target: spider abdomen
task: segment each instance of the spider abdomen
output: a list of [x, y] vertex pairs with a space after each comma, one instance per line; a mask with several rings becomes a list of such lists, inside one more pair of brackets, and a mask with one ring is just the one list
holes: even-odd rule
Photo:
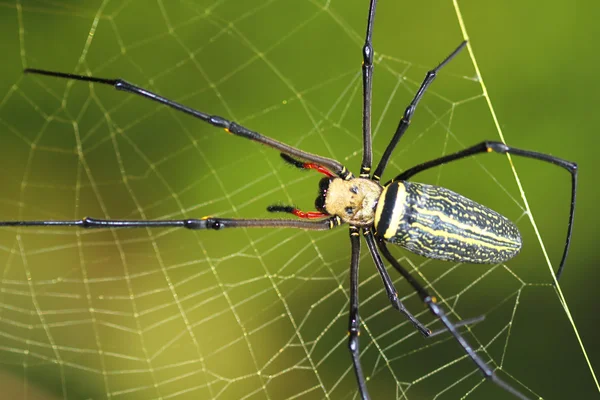
[[403, 247], [419, 255], [431, 258], [449, 261], [475, 263], [497, 263], [512, 259], [521, 249], [521, 236], [515, 225], [505, 217], [498, 213], [461, 195], [442, 187], [405, 181], [399, 181], [386, 185], [380, 197], [375, 214], [375, 228], [379, 236], [390, 242]]

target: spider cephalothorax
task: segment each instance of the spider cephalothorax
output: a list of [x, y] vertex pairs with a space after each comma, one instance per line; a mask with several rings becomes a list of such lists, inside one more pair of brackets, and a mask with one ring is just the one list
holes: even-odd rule
[[343, 222], [358, 226], [368, 226], [373, 224], [375, 216], [375, 211], [377, 203], [383, 189], [379, 184], [369, 179], [361, 178], [354, 178], [347, 180], [339, 178], [323, 178], [319, 184], [320, 194], [315, 201], [315, 205], [318, 210], [327, 214], [339, 216]]

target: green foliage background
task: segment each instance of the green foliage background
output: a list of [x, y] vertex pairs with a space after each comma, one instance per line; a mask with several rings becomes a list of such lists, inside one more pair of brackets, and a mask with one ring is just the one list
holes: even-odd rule
[[[341, 120], [341, 127], [326, 122], [318, 134], [312, 131], [343, 91], [348, 79], [329, 81], [359, 71], [367, 1], [273, 1], [53, 2], [0, 0], [0, 26], [3, 55], [0, 65], [0, 219], [73, 218], [85, 215], [133, 218], [174, 217], [208, 215], [266, 217], [265, 206], [279, 201], [311, 208], [316, 180], [284, 167], [275, 153], [229, 136], [190, 119], [109, 89], [23, 75], [23, 67], [121, 77], [196, 108], [235, 119], [253, 129], [309, 151], [339, 158], [355, 172], [360, 162], [360, 101], [342, 97], [350, 116], [341, 119], [342, 110], [334, 109], [330, 121]], [[593, 365], [599, 367], [597, 288], [600, 276], [595, 248], [598, 194], [597, 125], [598, 3], [591, 1], [484, 2], [469, 0], [459, 2], [475, 55], [508, 144], [577, 161], [580, 167], [578, 203], [572, 249], [561, 285]], [[84, 256], [89, 274], [94, 277], [123, 275], [120, 250], [125, 252], [132, 274], [190, 262], [191, 268], [172, 272], [174, 282], [216, 268], [206, 258], [215, 259], [224, 282], [240, 282], [256, 262], [252, 254], [266, 252], [285, 241], [283, 248], [263, 258], [273, 273], [299, 252], [296, 262], [329, 262], [346, 285], [344, 271], [349, 253], [345, 232], [325, 235], [284, 233], [238, 232], [209, 235], [174, 232], [157, 240], [163, 260], [157, 260], [147, 232], [118, 232], [121, 249], [98, 244], [115, 240], [108, 232], [83, 237], [61, 230], [59, 235], [1, 230], [0, 259], [5, 284], [12, 279], [41, 281], [64, 277], [83, 278], [79, 263]], [[388, 101], [399, 71], [407, 70], [408, 88], [401, 87], [376, 134], [374, 145], [377, 160], [421, 76], [463, 40], [451, 1], [380, 1], [374, 37], [376, 55], [385, 55], [375, 68], [374, 127]], [[522, 293], [508, 352], [507, 370], [545, 399], [590, 398], [599, 395], [552, 288], [532, 286]], [[508, 266], [526, 282], [552, 282], [527, 218], [499, 186], [522, 202], [505, 157], [484, 155], [478, 159], [501, 185], [497, 184], [472, 160], [423, 176], [422, 180], [449, 186], [518, 220], [527, 248]], [[423, 103], [390, 168], [390, 174], [462, 146], [452, 136], [448, 142], [443, 126], [449, 122], [449, 103], [480, 94], [480, 86], [461, 78], [475, 75], [466, 51], [444, 70]], [[551, 260], [557, 265], [562, 249], [567, 218], [569, 182], [567, 172], [534, 161], [514, 159]], [[3, 362], [7, 389], [24, 398], [104, 398], [102, 378], [82, 382], [83, 370], [58, 369], [50, 363], [28, 364], [21, 355], [7, 352]], [[453, 136], [464, 145], [498, 137], [483, 99], [456, 107], [451, 124]], [[514, 283], [506, 272], [480, 296], [461, 301], [463, 318], [473, 314], [482, 298], [494, 304], [506, 297]], [[25, 325], [38, 322], [34, 311], [30, 321], [14, 310], [19, 306], [32, 310], [32, 297], [25, 285], [22, 296], [3, 291], [3, 320], [19, 320]], [[151, 277], [139, 293], [156, 291], [156, 296], [138, 301], [140, 309], [174, 303], [162, 275]], [[110, 182], [97, 188], [84, 187], [78, 200], [74, 195], [76, 182], [89, 183], [75, 154], [74, 118], [87, 155], [86, 164], [98, 182]], [[316, 283], [290, 287], [295, 293], [285, 296], [293, 308], [323, 298], [329, 289]], [[74, 348], [94, 347], [93, 331], [74, 327], [57, 328], [54, 334]], [[241, 301], [266, 288], [249, 286], [250, 291], [230, 294], [240, 313], [247, 316], [278, 299], [268, 297], [246, 308]], [[235, 325], [216, 318], [213, 325], [198, 327], [197, 336], [241, 337]], [[270, 387], [270, 393], [294, 394], [293, 388], [314, 385], [309, 373], [295, 375]], [[452, 384], [452, 371], [424, 384], [408, 394], [424, 399]], [[447, 353], [429, 351], [402, 368], [419, 370], [431, 356], [437, 366], [459, 355], [451, 344]], [[350, 361], [342, 345], [320, 373], [336, 377], [349, 367]], [[454, 294], [485, 267], [473, 266], [450, 275], [460, 282], [441, 284]], [[392, 380], [376, 379], [368, 386], [374, 398], [389, 398], [396, 390]], [[45, 297], [53, 287], [35, 287], [44, 308], [68, 310], [68, 300]], [[231, 349], [231, 358], [222, 358], [222, 371], [243, 375], [245, 361]], [[379, 289], [368, 258], [363, 258], [363, 276], [373, 281], [360, 288], [363, 299]], [[475, 398], [510, 398], [488, 382], [471, 395]], [[166, 323], [146, 341], [149, 348], [180, 328]], [[387, 309], [383, 323], [374, 318], [369, 328], [376, 332], [398, 322]], [[348, 375], [332, 398], [351, 398], [353, 379]], [[383, 293], [365, 307], [363, 318], [387, 306]], [[108, 284], [91, 289], [97, 297], [126, 291]], [[162, 388], [169, 394], [190, 386], [195, 377]], [[23, 342], [2, 336], [0, 348], [26, 348]], [[256, 381], [224, 393], [223, 398], [239, 398]], [[142, 323], [150, 325], [178, 311], [168, 308]], [[177, 289], [178, 296], [201, 291], [201, 282]], [[55, 289], [61, 293], [86, 294], [82, 285]], [[228, 307], [221, 304], [203, 306], [204, 317]], [[145, 377], [124, 375], [121, 380], [133, 379], [140, 387], [147, 384]], [[56, 113], [66, 89], [70, 91], [64, 110]], [[122, 169], [134, 178], [127, 185], [120, 181]], [[101, 338], [108, 348], [128, 345]], [[154, 162], [169, 187], [148, 166]], [[155, 391], [139, 392], [136, 398], [155, 397]], [[19, 335], [16, 327], [3, 325], [3, 331]], [[98, 203], [94, 190], [102, 193], [105, 209]], [[133, 193], [146, 214], [138, 214]], [[322, 392], [308, 393], [305, 398], [321, 398]], [[421, 345], [415, 337], [402, 346]], [[46, 340], [43, 332], [37, 332], [32, 339]], [[127, 386], [127, 382], [112, 382], [111, 387]], [[70, 377], [64, 385], [59, 380], [62, 373]], [[27, 264], [18, 254], [28, 250]], [[443, 115], [436, 126], [431, 115]], [[326, 3], [332, 13], [318, 11]], [[277, 338], [263, 337], [266, 346]], [[86, 353], [70, 361], [79, 364]], [[223, 261], [231, 252], [239, 257]], [[113, 127], [102, 117], [109, 114]], [[24, 188], [23, 181], [36, 183]]]

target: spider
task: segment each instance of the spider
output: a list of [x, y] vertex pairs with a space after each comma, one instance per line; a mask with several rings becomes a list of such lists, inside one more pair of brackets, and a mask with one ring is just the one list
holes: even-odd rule
[[0, 226], [72, 226], [84, 228], [150, 228], [179, 227], [196, 230], [218, 230], [243, 227], [292, 228], [310, 230], [328, 230], [348, 223], [351, 248], [348, 344], [360, 396], [364, 400], [370, 399], [360, 360], [358, 276], [361, 231], [383, 282], [386, 293], [393, 307], [407, 318], [424, 337], [435, 335], [404, 307], [383, 262], [381, 255], [405, 278], [431, 312], [455, 339], [485, 377], [521, 400], [527, 397], [497, 376], [494, 371], [473, 349], [458, 330], [460, 326], [476, 322], [482, 318], [452, 322], [437, 300], [389, 252], [387, 242], [395, 244], [428, 258], [467, 263], [498, 264], [513, 258], [521, 248], [521, 236], [515, 225], [502, 215], [445, 188], [408, 181], [416, 174], [441, 165], [482, 153], [506, 153], [551, 163], [566, 169], [571, 175], [571, 201], [566, 241], [556, 278], [562, 274], [570, 245], [576, 198], [577, 164], [550, 155], [510, 147], [501, 142], [485, 141], [460, 151], [425, 162], [408, 169], [382, 185], [380, 180], [396, 146], [408, 128], [418, 104], [442, 67], [451, 61], [468, 43], [463, 42], [437, 66], [427, 73], [417, 92], [401, 117], [398, 126], [381, 159], [372, 174], [371, 112], [373, 60], [372, 36], [377, 0], [370, 0], [362, 64], [363, 92], [362, 126], [363, 152], [360, 173], [357, 177], [338, 161], [300, 150], [251, 130], [225, 118], [195, 110], [120, 79], [110, 79], [28, 68], [23, 72], [102, 84], [158, 102], [233, 134], [262, 144], [279, 151], [284, 161], [300, 169], [314, 170], [326, 176], [319, 181], [319, 194], [315, 202], [316, 211], [304, 212], [292, 206], [273, 205], [268, 207], [268, 211], [294, 214], [299, 219], [228, 219], [216, 217], [178, 220], [111, 220], [86, 217], [80, 220], [0, 221]]

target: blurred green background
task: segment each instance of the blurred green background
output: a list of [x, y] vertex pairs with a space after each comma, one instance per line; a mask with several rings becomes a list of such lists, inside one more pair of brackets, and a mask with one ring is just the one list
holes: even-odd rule
[[[122, 218], [267, 217], [266, 205], [290, 202], [311, 209], [319, 177], [284, 166], [275, 152], [229, 135], [147, 101], [100, 86], [21, 74], [24, 66], [126, 79], [197, 109], [227, 117], [291, 145], [337, 159], [356, 172], [361, 161], [360, 64], [368, 1], [103, 1], [0, 1], [0, 27], [3, 46], [0, 86], [1, 219], [66, 219], [86, 216]], [[66, 229], [0, 229], [2, 389], [8, 398], [83, 398], [356, 398], [356, 386], [346, 345], [349, 248], [346, 229], [315, 233], [275, 230], [222, 232], [136, 231], [78, 231]], [[481, 2], [470, 0], [459, 3], [472, 48], [508, 144], [577, 161], [581, 169], [572, 249], [560, 284], [593, 366], [598, 366], [596, 287], [600, 279], [594, 247], [599, 164], [594, 155], [596, 125], [598, 2]], [[522, 254], [504, 266], [451, 265], [424, 260], [395, 248], [394, 255], [428, 282], [459, 319], [486, 313], [487, 319], [466, 334], [485, 359], [502, 366], [501, 376], [528, 396], [554, 399], [595, 397], [599, 394], [552, 284], [552, 278], [505, 156], [483, 156], [420, 175], [418, 180], [447, 186], [499, 211], [517, 222], [526, 243]], [[492, 384], [483, 382], [455, 342], [443, 336], [427, 342], [390, 309], [368, 254], [363, 250], [361, 273], [362, 358], [373, 398], [434, 398], [508, 399], [512, 397]], [[376, 58], [373, 106], [374, 151], [376, 161], [423, 76], [463, 40], [452, 1], [380, 1], [374, 35]], [[499, 138], [467, 51], [444, 69], [419, 108], [387, 171], [385, 179], [415, 164], [484, 140]], [[563, 248], [568, 213], [569, 177], [565, 171], [535, 161], [513, 159], [550, 259], [556, 268]], [[438, 327], [403, 280], [392, 275], [406, 303], [426, 323]]]

